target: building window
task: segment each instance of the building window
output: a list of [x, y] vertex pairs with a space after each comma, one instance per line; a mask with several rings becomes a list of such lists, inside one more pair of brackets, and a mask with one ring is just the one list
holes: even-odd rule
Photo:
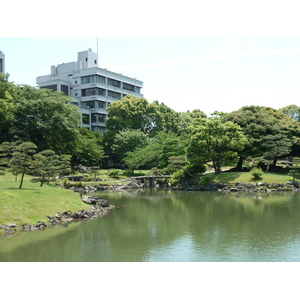
[[108, 78], [108, 82], [107, 83], [108, 85], [112, 85], [112, 86], [120, 88], [121, 86], [121, 82], [110, 78]]
[[134, 92], [135, 91], [135, 87], [133, 85], [125, 83], [123, 83], [123, 89]]
[[93, 75], [89, 76], [86, 76], [81, 78], [81, 80], [82, 84], [97, 83], [101, 83], [105, 84], [105, 77], [98, 75]]
[[57, 85], [50, 85], [46, 86], [42, 86], [39, 88], [44, 89], [49, 89], [53, 91], [57, 91], [58, 89], [57, 90]]
[[93, 113], [92, 116], [92, 123], [105, 123], [106, 119], [106, 115], [104, 114]]
[[106, 102], [102, 101], [100, 101], [98, 102], [99, 108], [101, 108], [105, 109], [106, 107]]
[[121, 100], [121, 94], [113, 91], [108, 91], [108, 97], [111, 98], [119, 100]]
[[69, 94], [69, 90], [68, 86], [65, 85], [61, 85], [61, 90], [64, 94], [68, 96]]
[[82, 123], [86, 125], [89, 125], [90, 123], [90, 116], [87, 114], [82, 114]]
[[101, 126], [93, 126], [92, 129], [93, 132], [99, 132], [100, 134], [104, 134], [106, 130], [106, 128]]
[[88, 101], [83, 103], [82, 104], [82, 108], [86, 109], [90, 109], [95, 108], [95, 101]]
[[92, 88], [90, 89], [86, 89], [82, 90], [82, 94], [83, 98], [85, 96], [100, 95], [104, 96], [105, 95], [105, 91], [104, 89], [96, 88]]

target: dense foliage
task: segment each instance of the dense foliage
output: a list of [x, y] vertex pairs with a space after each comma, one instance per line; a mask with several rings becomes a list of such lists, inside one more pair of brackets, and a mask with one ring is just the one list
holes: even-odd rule
[[[259, 106], [246, 106], [236, 111], [229, 113], [215, 112], [209, 117], [199, 109], [180, 113], [157, 101], [150, 103], [144, 98], [125, 96], [122, 100], [114, 102], [108, 107], [107, 130], [104, 135], [80, 127], [80, 113], [77, 107], [70, 104], [71, 99], [62, 93], [28, 86], [19, 87], [8, 81], [8, 75], [0, 75], [0, 164], [11, 168], [15, 174], [25, 174], [35, 169], [35, 175], [40, 178], [41, 186], [50, 176], [69, 173], [70, 165], [75, 166], [82, 165], [95, 168], [106, 167], [115, 169], [122, 168], [132, 171], [142, 168], [158, 168], [161, 173], [176, 173], [178, 178], [189, 176], [199, 177], [208, 167], [212, 167], [215, 173], [219, 174], [223, 166], [236, 164], [236, 170], [242, 170], [251, 160], [251, 165], [266, 171], [275, 167], [279, 160], [291, 161], [295, 157], [299, 157], [300, 145], [300, 106], [290, 105], [278, 110], [272, 108]], [[294, 169], [295, 179], [299, 171]]]

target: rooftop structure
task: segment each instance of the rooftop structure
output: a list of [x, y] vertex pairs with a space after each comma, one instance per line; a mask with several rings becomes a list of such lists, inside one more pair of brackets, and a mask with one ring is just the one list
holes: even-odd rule
[[126, 95], [132, 95], [138, 97], [143, 97], [141, 90], [143, 86], [143, 82], [134, 78], [129, 77], [98, 67], [98, 55], [90, 49], [86, 51], [78, 52], [78, 58], [77, 62], [64, 63], [56, 66], [51, 66], [51, 74], [37, 77], [36, 82], [40, 88], [47, 88], [56, 91], [61, 91], [72, 98], [72, 104], [77, 105], [82, 115], [82, 126], [88, 128], [92, 131], [96, 131], [103, 134], [105, 130], [105, 123], [107, 116], [106, 108], [113, 102], [121, 99]]

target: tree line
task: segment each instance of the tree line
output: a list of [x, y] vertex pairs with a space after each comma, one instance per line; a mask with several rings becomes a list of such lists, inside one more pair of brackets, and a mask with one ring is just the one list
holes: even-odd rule
[[43, 159], [54, 162], [52, 166], [69, 163], [73, 167], [80, 164], [88, 167], [119, 168], [127, 169], [132, 172], [140, 168], [155, 169], [170, 173], [175, 170], [195, 176], [202, 174], [209, 165], [217, 175], [223, 165], [235, 163], [236, 171], [241, 171], [245, 165], [251, 164], [269, 170], [275, 169], [278, 159], [291, 160], [292, 157], [298, 157], [300, 149], [300, 106], [290, 105], [277, 110], [269, 107], [257, 106], [246, 106], [231, 113], [215, 112], [208, 116], [199, 109], [185, 112], [176, 112], [164, 104], [157, 101], [150, 103], [145, 99], [127, 95], [122, 100], [111, 103], [107, 110], [106, 132], [102, 135], [79, 126], [80, 122], [80, 113], [78, 107], [71, 105], [71, 99], [60, 92], [55, 92], [45, 89], [39, 89], [29, 86], [18, 86], [8, 80], [8, 75], [0, 74], [0, 149], [3, 159], [9, 159], [10, 166], [21, 165], [14, 154], [5, 152], [8, 146], [15, 147], [15, 152], [20, 153], [20, 145], [32, 146], [29, 154], [35, 162], [34, 168], [38, 169], [38, 160], [42, 166]]

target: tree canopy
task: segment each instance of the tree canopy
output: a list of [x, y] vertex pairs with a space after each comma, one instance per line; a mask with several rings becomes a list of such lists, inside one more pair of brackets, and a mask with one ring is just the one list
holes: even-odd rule
[[242, 150], [247, 141], [240, 126], [222, 118], [211, 118], [207, 119], [195, 119], [192, 125], [188, 129], [191, 135], [191, 143], [188, 150], [188, 154], [192, 156], [192, 160], [199, 160], [203, 162], [212, 162], [216, 174], [220, 174], [222, 165], [226, 160], [234, 158], [237, 154], [236, 152]]
[[70, 105], [70, 98], [59, 92], [55, 92], [45, 89], [38, 89], [28, 86], [24, 86], [20, 92], [20, 95], [16, 102], [13, 124], [11, 131], [12, 135], [16, 135], [21, 139], [30, 141], [37, 145], [39, 150], [51, 149], [66, 154], [71, 152], [74, 147], [76, 139], [78, 138], [78, 124], [80, 124], [80, 113], [77, 106]]
[[300, 128], [300, 123], [292, 119], [281, 111], [272, 108], [259, 106], [246, 106], [238, 110], [225, 115], [224, 118], [237, 124], [242, 128], [243, 132], [247, 138], [248, 142], [239, 154], [240, 159], [237, 168], [241, 169], [244, 159], [248, 157], [262, 157], [268, 150], [264, 144], [266, 136], [274, 136], [279, 134], [283, 137], [290, 139], [295, 148], [299, 144]]

